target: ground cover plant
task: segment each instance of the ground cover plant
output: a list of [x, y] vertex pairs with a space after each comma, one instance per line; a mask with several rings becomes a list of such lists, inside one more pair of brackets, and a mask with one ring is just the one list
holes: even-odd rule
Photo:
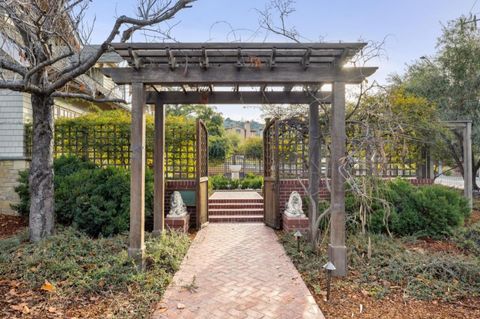
[[142, 318], [147, 317], [154, 302], [159, 301], [165, 289], [178, 269], [190, 243], [188, 236], [173, 231], [160, 238], [146, 237], [146, 269], [142, 272], [138, 271], [132, 260], [127, 257], [128, 240], [126, 235], [122, 234], [105, 238], [93, 239], [71, 227], [61, 229], [53, 236], [36, 244], [28, 243], [26, 233], [0, 240], [0, 294], [5, 297], [0, 299], [0, 317], [13, 318], [17, 317], [28, 318]]
[[[354, 317], [367, 318], [478, 318], [480, 314], [480, 259], [475, 252], [480, 246], [463, 249], [462, 244], [471, 235], [463, 235], [456, 239], [432, 240], [423, 240], [411, 237], [395, 238], [380, 234], [349, 234], [347, 240], [349, 267], [347, 278], [334, 279], [332, 285], [332, 299], [326, 302], [326, 277], [322, 267], [327, 261], [328, 257], [326, 243], [315, 252], [306, 242], [302, 242], [301, 251], [297, 251], [297, 244], [292, 234], [280, 234], [280, 239], [289, 255], [316, 299], [326, 318], [350, 318]], [[462, 234], [469, 234], [479, 229], [480, 223], [466, 228]]]
[[[476, 318], [480, 316], [480, 215], [478, 198], [471, 214], [466, 201], [459, 191], [438, 185], [414, 186], [404, 179], [377, 183], [377, 192], [372, 198], [366, 218], [366, 227], [362, 227], [360, 206], [364, 203], [362, 198], [347, 192], [347, 241], [349, 268], [347, 277], [333, 280], [332, 301], [326, 302], [326, 277], [322, 267], [328, 260], [327, 246], [328, 220], [321, 224], [321, 231], [324, 236], [316, 250], [303, 239], [300, 252], [297, 248], [297, 243], [292, 234], [280, 233], [280, 239], [289, 255], [309, 287], [327, 318]], [[328, 206], [328, 202], [321, 202], [321, 212]]]

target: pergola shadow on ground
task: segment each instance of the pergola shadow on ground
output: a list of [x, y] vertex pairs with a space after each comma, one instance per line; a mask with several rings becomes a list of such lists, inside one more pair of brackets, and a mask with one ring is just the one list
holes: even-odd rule
[[[375, 67], [343, 67], [346, 63], [364, 47], [366, 43], [129, 43], [112, 44], [115, 51], [129, 63], [127, 68], [106, 68], [101, 71], [118, 84], [132, 84], [131, 179], [130, 243], [129, 254], [141, 264], [144, 256], [145, 140], [145, 104], [155, 104], [155, 131], [156, 131], [154, 172], [155, 178], [154, 233], [164, 232], [164, 171], [163, 156], [165, 148], [164, 121], [165, 104], [309, 104], [309, 197], [318, 203], [320, 179], [320, 149], [319, 104], [331, 104], [330, 132], [331, 136], [331, 223], [329, 257], [336, 267], [335, 275], [344, 276], [347, 270], [347, 250], [345, 244], [345, 180], [339, 169], [346, 152], [345, 103], [345, 84], [359, 84], [376, 71]], [[315, 220], [318, 213], [311, 208], [309, 218]], [[331, 91], [327, 92], [320, 89], [326, 84], [331, 84]], [[274, 219], [265, 216], [266, 225], [276, 227], [268, 221]]]

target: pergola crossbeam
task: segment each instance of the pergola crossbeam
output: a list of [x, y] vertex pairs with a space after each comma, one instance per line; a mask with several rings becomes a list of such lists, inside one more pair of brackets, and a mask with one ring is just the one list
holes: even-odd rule
[[331, 92], [326, 92], [309, 93], [305, 92], [275, 92], [271, 91], [259, 92], [203, 92], [188, 91], [186, 92], [176, 91], [148, 91], [146, 95], [146, 104], [155, 104], [158, 99], [164, 104], [310, 104], [316, 101], [320, 101], [327, 104], [331, 104]]
[[212, 66], [206, 70], [193, 67], [189, 68], [176, 68], [172, 70], [171, 68], [174, 64], [172, 61], [170, 67], [160, 66], [145, 68], [138, 70], [131, 68], [105, 68], [101, 71], [106, 75], [112, 78], [115, 83], [120, 84], [128, 84], [133, 82], [141, 82], [147, 84], [155, 84], [168, 86], [185, 84], [194, 85], [208, 84], [257, 85], [265, 84], [276, 85], [284, 85], [288, 84], [303, 85], [310, 85], [326, 83], [331, 83], [335, 81], [339, 81], [352, 84], [361, 83], [367, 77], [373, 74], [378, 69], [374, 67], [348, 68], [337, 69], [329, 67], [310, 67], [306, 70], [300, 65], [286, 65], [281, 67], [277, 67], [272, 70], [261, 67], [244, 67], [239, 70], [237, 66], [230, 65], [218, 66]]

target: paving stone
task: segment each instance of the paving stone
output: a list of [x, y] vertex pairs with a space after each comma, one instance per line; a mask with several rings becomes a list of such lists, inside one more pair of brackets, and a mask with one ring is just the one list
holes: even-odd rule
[[[273, 230], [262, 224], [211, 224], [198, 233], [178, 271], [163, 297], [161, 303], [167, 306], [167, 310], [157, 311], [152, 315], [152, 319], [193, 318], [257, 318], [320, 319], [324, 317], [298, 272], [284, 251]], [[193, 277], [198, 288], [195, 292], [186, 291], [185, 286], [192, 283]], [[183, 310], [177, 308], [178, 302], [186, 306]]]

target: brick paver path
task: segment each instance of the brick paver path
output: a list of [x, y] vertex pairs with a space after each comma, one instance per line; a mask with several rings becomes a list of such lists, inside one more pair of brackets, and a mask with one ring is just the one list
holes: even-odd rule
[[[153, 315], [153, 319], [196, 318], [220, 319], [237, 318], [262, 318], [269, 319], [324, 318], [322, 314], [295, 267], [286, 255], [273, 230], [260, 223], [256, 224], [211, 224], [198, 233], [172, 283], [167, 289], [162, 300]], [[195, 284], [191, 283], [195, 277]]]

